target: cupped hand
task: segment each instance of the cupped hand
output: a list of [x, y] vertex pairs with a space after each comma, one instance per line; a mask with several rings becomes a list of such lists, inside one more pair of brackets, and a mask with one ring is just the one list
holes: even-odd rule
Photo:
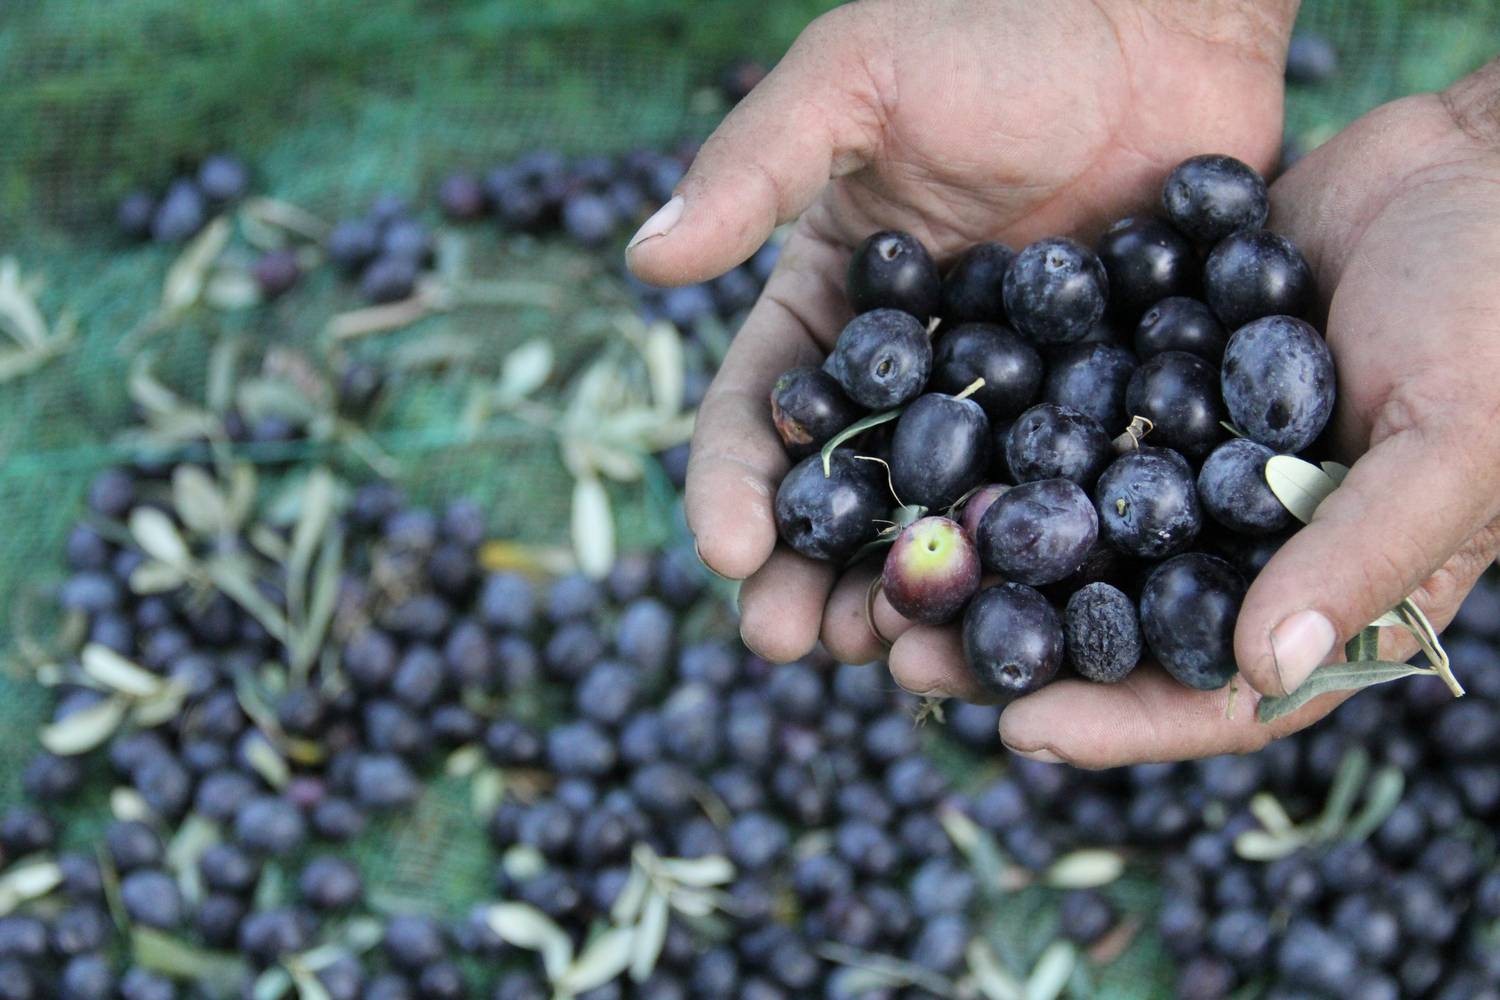
[[[699, 412], [686, 490], [687, 518], [704, 562], [723, 576], [741, 580], [742, 633], [747, 646], [773, 661], [797, 659], [822, 639], [832, 653], [852, 663], [875, 659], [885, 651], [867, 624], [865, 602], [873, 570], [856, 570], [837, 581], [835, 567], [805, 558], [778, 544], [771, 505], [789, 463], [769, 418], [769, 392], [776, 377], [788, 368], [821, 361], [849, 316], [842, 280], [851, 249], [874, 231], [892, 227], [912, 232], [944, 262], [972, 243], [998, 239], [1017, 247], [1047, 234], [1070, 233], [1087, 239], [1114, 219], [1152, 205], [1171, 166], [1198, 152], [1227, 152], [1263, 169], [1272, 163], [1280, 141], [1283, 55], [1294, 3], [1062, 0], [1041, 4], [1025, 0], [863, 0], [837, 9], [813, 23], [777, 67], [706, 142], [674, 198], [644, 225], [628, 249], [628, 264], [641, 278], [666, 285], [700, 281], [727, 270], [754, 253], [778, 223], [798, 218], [765, 290], [736, 339]], [[880, 601], [875, 614], [890, 638], [892, 668], [912, 689], [937, 689], [959, 655], [952, 630], [912, 629]]]
[[[1295, 239], [1309, 258], [1323, 292], [1327, 337], [1338, 365], [1339, 399], [1333, 426], [1334, 445], [1353, 469], [1308, 525], [1285, 544], [1251, 585], [1236, 630], [1236, 658], [1253, 691], [1242, 688], [1232, 712], [1230, 691], [1196, 692], [1179, 687], [1154, 668], [1140, 668], [1116, 688], [1066, 680], [1018, 701], [1005, 711], [1000, 729], [1006, 744], [1029, 755], [1095, 766], [1250, 750], [1321, 717], [1348, 695], [1324, 695], [1270, 726], [1255, 721], [1258, 695], [1279, 695], [1300, 685], [1317, 666], [1338, 657], [1343, 642], [1409, 594], [1439, 628], [1450, 620], [1475, 580], [1500, 550], [1500, 198], [1500, 69], [1499, 60], [1443, 94], [1409, 98], [1378, 109], [1311, 154], [1273, 186], [1271, 227]], [[963, 675], [954, 660], [933, 655], [922, 662], [936, 685], [961, 685]], [[1415, 651], [1408, 637], [1383, 635], [1382, 657], [1401, 660]]]

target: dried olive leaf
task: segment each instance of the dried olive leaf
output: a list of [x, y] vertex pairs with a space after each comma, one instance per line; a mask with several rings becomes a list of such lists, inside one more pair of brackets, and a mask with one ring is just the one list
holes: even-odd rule
[[1056, 1000], [1061, 994], [1077, 964], [1077, 950], [1070, 942], [1058, 940], [1049, 945], [1038, 959], [1026, 981], [1024, 994], [1025, 1000]]
[[635, 931], [629, 927], [612, 927], [593, 939], [553, 985], [556, 990], [568, 994], [584, 993], [613, 981], [630, 967]]
[[1266, 862], [1285, 857], [1307, 846], [1307, 838], [1298, 833], [1282, 834], [1275, 834], [1262, 830], [1246, 830], [1237, 836], [1234, 844], [1236, 855], [1248, 861]]
[[600, 480], [592, 474], [584, 474], [575, 479], [571, 510], [572, 537], [580, 570], [594, 579], [602, 579], [609, 571], [613, 563], [615, 547], [614, 526], [609, 498]]
[[904, 410], [898, 408], [869, 415], [857, 421], [837, 434], [826, 443], [821, 450], [821, 460], [826, 478], [831, 474], [831, 457], [835, 449], [852, 438], [865, 431], [897, 419]]
[[668, 878], [677, 884], [698, 888], [706, 888], [726, 884], [734, 880], [735, 867], [728, 859], [718, 855], [709, 855], [700, 858], [688, 859], [668, 858], [661, 861], [661, 868]]
[[129, 582], [132, 592], [138, 595], [148, 595], [169, 592], [182, 586], [187, 579], [182, 569], [157, 561], [147, 561], [138, 566], [132, 571]]
[[172, 480], [174, 509], [190, 530], [202, 535], [212, 535], [226, 530], [229, 522], [227, 504], [212, 478], [198, 466], [183, 463], [175, 468]]
[[62, 883], [63, 876], [59, 866], [51, 859], [39, 859], [20, 861], [0, 876], [0, 915], [8, 914], [22, 903], [45, 896]]
[[128, 702], [121, 697], [112, 697], [91, 706], [72, 713], [44, 727], [39, 734], [40, 743], [50, 752], [60, 756], [70, 756], [85, 753], [101, 745], [116, 732], [124, 719]]
[[198, 861], [208, 848], [219, 842], [221, 837], [215, 824], [194, 811], [189, 814], [167, 845], [166, 856], [170, 870], [175, 871], [184, 899], [194, 906], [201, 899], [203, 886]]
[[137, 925], [131, 931], [131, 949], [135, 964], [169, 977], [224, 988], [237, 986], [244, 974], [246, 966], [233, 954], [204, 949], [160, 931]]
[[284, 788], [290, 779], [290, 770], [285, 760], [270, 743], [260, 739], [251, 739], [244, 744], [244, 754], [249, 764], [268, 784], [277, 789]]
[[525, 342], [510, 352], [504, 360], [496, 393], [497, 400], [502, 405], [524, 399], [543, 386], [552, 373], [554, 364], [554, 353], [548, 341], [539, 338]]
[[980, 991], [987, 1000], [1025, 1000], [1024, 986], [1002, 965], [990, 946], [982, 939], [977, 937], [970, 942], [966, 952], [968, 971]]
[[1111, 884], [1123, 874], [1125, 865], [1123, 857], [1115, 852], [1102, 849], [1083, 849], [1071, 852], [1054, 862], [1043, 875], [1043, 883], [1054, 888], [1065, 889], [1093, 888]]
[[641, 349], [646, 362], [654, 410], [665, 415], [677, 414], [682, 408], [685, 389], [685, 368], [681, 335], [672, 323], [659, 322], [651, 325], [647, 331]]
[[649, 977], [654, 969], [664, 945], [669, 915], [669, 909], [666, 897], [653, 890], [648, 893], [632, 941], [629, 975], [632, 981], [640, 982]]
[[1373, 834], [1385, 821], [1404, 795], [1405, 779], [1404, 773], [1395, 765], [1387, 765], [1377, 771], [1366, 787], [1364, 804], [1348, 823], [1343, 832], [1344, 839], [1361, 841]]
[[610, 915], [612, 921], [618, 925], [634, 924], [638, 918], [651, 882], [639, 865], [633, 866], [625, 884], [612, 907]]
[[188, 309], [198, 301], [206, 282], [210, 268], [227, 244], [231, 230], [230, 220], [222, 216], [214, 219], [193, 239], [169, 269], [164, 280], [160, 310], [169, 317]]
[[86, 644], [80, 654], [80, 662], [85, 673], [99, 683], [115, 692], [136, 698], [145, 698], [159, 693], [167, 683], [163, 678], [132, 662], [111, 648], [98, 643]]
[[186, 568], [191, 562], [191, 553], [186, 543], [170, 518], [158, 508], [138, 505], [130, 514], [129, 529], [134, 540], [147, 555], [176, 568]]
[[1309, 524], [1319, 504], [1337, 487], [1338, 482], [1325, 471], [1306, 461], [1287, 455], [1277, 455], [1268, 460], [1265, 471], [1267, 483], [1280, 502], [1300, 521]]
[[156, 694], [137, 701], [132, 708], [130, 717], [135, 724], [147, 728], [161, 725], [179, 715], [187, 696], [187, 686], [178, 680], [168, 681]]
[[1257, 709], [1257, 718], [1265, 724], [1295, 711], [1316, 697], [1332, 692], [1358, 689], [1419, 674], [1434, 674], [1432, 669], [1405, 663], [1373, 660], [1351, 663], [1338, 663], [1318, 668], [1298, 689], [1283, 697], [1262, 699]]
[[570, 938], [552, 920], [539, 910], [527, 904], [517, 903], [496, 903], [486, 909], [486, 921], [493, 932], [502, 939], [517, 947], [540, 953], [549, 981], [556, 981], [572, 963], [573, 947]]
[[989, 832], [981, 828], [969, 817], [956, 809], [947, 809], [941, 813], [940, 820], [949, 837], [968, 860], [983, 891], [987, 894], [1003, 891], [1007, 866], [1000, 849]]
[[37, 348], [43, 346], [47, 339], [47, 324], [31, 292], [22, 281], [19, 263], [14, 257], [5, 257], [0, 263], [0, 330], [4, 330], [22, 347]]
[[254, 276], [247, 270], [241, 267], [218, 267], [206, 281], [203, 292], [203, 301], [211, 307], [224, 313], [252, 308], [262, 301], [260, 288]]
[[304, 968], [296, 967], [292, 971], [292, 978], [296, 986], [299, 1000], [332, 1000], [331, 994], [318, 978], [310, 971]]
[[291, 973], [282, 966], [277, 965], [268, 968], [257, 977], [251, 989], [252, 1000], [282, 1000], [293, 985]]
[[1290, 834], [1295, 830], [1295, 824], [1277, 798], [1268, 792], [1259, 792], [1252, 797], [1249, 807], [1252, 814], [1268, 832], [1278, 835]]
[[136, 821], [150, 823], [156, 820], [155, 813], [139, 791], [126, 786], [118, 786], [111, 790], [109, 798], [110, 811], [115, 818], [124, 822]]

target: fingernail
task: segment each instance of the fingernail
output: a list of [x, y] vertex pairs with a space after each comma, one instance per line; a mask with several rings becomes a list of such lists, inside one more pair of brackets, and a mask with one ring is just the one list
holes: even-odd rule
[[1274, 665], [1285, 691], [1289, 693], [1301, 686], [1311, 674], [1330, 655], [1337, 640], [1335, 629], [1329, 620], [1319, 612], [1310, 609], [1295, 613], [1282, 621], [1272, 632], [1270, 638]]
[[628, 243], [627, 250], [633, 249], [645, 240], [667, 234], [681, 219], [684, 209], [684, 201], [682, 195], [675, 195], [644, 222]]
[[1033, 761], [1048, 764], [1063, 764], [1067, 761], [1045, 745], [1032, 750], [1023, 750], [1007, 744], [1003, 744], [1010, 752]]
[[719, 572], [705, 560], [698, 542], [694, 537], [693, 545], [697, 559], [704, 568], [714, 576], [721, 580], [731, 582], [737, 582]]

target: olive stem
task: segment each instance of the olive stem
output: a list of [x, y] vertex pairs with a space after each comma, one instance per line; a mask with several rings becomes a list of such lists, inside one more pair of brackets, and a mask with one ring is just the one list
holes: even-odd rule
[[1142, 440], [1155, 428], [1152, 421], [1140, 415], [1132, 416], [1130, 423], [1126, 429], [1112, 441], [1112, 447], [1118, 453], [1122, 454], [1140, 449]]
[[985, 385], [987, 381], [982, 377], [978, 377], [959, 393], [955, 395], [954, 399], [961, 400], [966, 399]]

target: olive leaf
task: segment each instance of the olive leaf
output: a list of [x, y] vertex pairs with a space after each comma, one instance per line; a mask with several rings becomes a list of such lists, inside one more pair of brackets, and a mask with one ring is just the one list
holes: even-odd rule
[[987, 894], [1002, 893], [1007, 883], [1007, 870], [1009, 866], [991, 834], [976, 824], [970, 817], [956, 809], [944, 809], [939, 818], [950, 839], [969, 862], [983, 891]]
[[831, 461], [833, 452], [842, 444], [865, 431], [897, 419], [904, 410], [898, 408], [869, 415], [855, 422], [831, 438], [821, 449], [821, 459], [825, 477], [831, 476]]
[[206, 284], [211, 266], [227, 245], [231, 232], [230, 220], [222, 216], [212, 220], [188, 245], [170, 267], [164, 280], [156, 326], [171, 321], [198, 302]]
[[219, 990], [236, 988], [244, 976], [245, 966], [236, 955], [201, 948], [161, 931], [138, 925], [130, 933], [132, 957], [135, 964], [171, 978], [212, 986]]
[[1057, 1000], [1075, 970], [1078, 956], [1076, 949], [1070, 942], [1058, 940], [1047, 946], [1033, 967], [1025, 985], [1024, 1000]]
[[264, 970], [255, 980], [251, 989], [251, 1000], [282, 1000], [293, 986], [292, 974], [282, 966], [276, 965]]
[[649, 878], [639, 865], [633, 866], [625, 884], [610, 911], [610, 919], [617, 924], [632, 924], [636, 921], [645, 902], [646, 896], [651, 887]]
[[1025, 1000], [1025, 986], [1003, 966], [991, 947], [980, 938], [974, 938], [965, 952], [969, 974], [986, 1000]]
[[1286, 696], [1262, 698], [1257, 709], [1257, 719], [1263, 723], [1271, 722], [1295, 711], [1316, 697], [1333, 692], [1359, 689], [1419, 674], [1437, 674], [1434, 669], [1405, 663], [1374, 660], [1337, 663], [1317, 668], [1302, 685]]
[[272, 788], [281, 789], [287, 785], [291, 776], [289, 767], [283, 756], [266, 739], [250, 739], [243, 744], [243, 753], [251, 768], [265, 780]]
[[50, 752], [60, 756], [72, 756], [85, 753], [101, 745], [115, 733], [124, 720], [129, 702], [124, 697], [114, 696], [72, 713], [43, 727], [39, 736], [42, 746]]
[[1349, 467], [1333, 461], [1324, 461], [1319, 464], [1324, 473], [1341, 485], [1350, 471]]
[[587, 944], [582, 952], [553, 984], [556, 990], [569, 995], [588, 992], [612, 981], [629, 968], [632, 956], [635, 931], [629, 927], [613, 927], [604, 931]]
[[1337, 770], [1323, 809], [1312, 825], [1313, 836], [1319, 839], [1328, 839], [1334, 836], [1348, 824], [1355, 802], [1369, 775], [1369, 756], [1363, 749], [1356, 746], [1345, 753]]
[[183, 463], [174, 469], [172, 480], [174, 509], [189, 530], [203, 536], [213, 536], [225, 531], [231, 526], [227, 503], [211, 477], [199, 466]]
[[1352, 817], [1344, 831], [1344, 839], [1360, 841], [1365, 840], [1377, 830], [1400, 802], [1405, 786], [1405, 774], [1395, 765], [1386, 765], [1379, 770], [1370, 781], [1366, 789], [1364, 806]]
[[85, 674], [111, 691], [134, 698], [146, 698], [159, 693], [166, 684], [164, 679], [127, 659], [113, 649], [98, 643], [86, 644], [80, 654], [80, 662]]
[[130, 533], [144, 553], [174, 568], [182, 568], [191, 564], [191, 551], [169, 516], [158, 508], [146, 506], [138, 506], [131, 511], [128, 525]]
[[608, 573], [613, 563], [615, 546], [614, 526], [609, 497], [597, 476], [587, 473], [575, 478], [571, 510], [571, 528], [575, 551], [580, 569], [592, 578], [601, 579]]
[[151, 823], [156, 820], [155, 813], [138, 790], [124, 786], [118, 786], [110, 791], [109, 800], [111, 814], [118, 820], [125, 822], [137, 821]]
[[130, 720], [138, 726], [149, 728], [163, 724], [179, 715], [187, 696], [187, 685], [179, 680], [169, 680], [156, 693], [135, 701], [130, 708]]
[[549, 981], [556, 982], [572, 963], [573, 945], [566, 933], [539, 909], [523, 903], [495, 903], [485, 909], [485, 919], [491, 930], [504, 941], [522, 949], [538, 952], [541, 956]]
[[179, 886], [183, 896], [190, 906], [195, 906], [203, 894], [203, 885], [198, 862], [207, 849], [220, 841], [220, 834], [215, 824], [194, 811], [188, 815], [172, 838], [166, 849], [166, 858], [169, 868], [176, 873]]
[[0, 878], [0, 916], [7, 915], [22, 903], [45, 896], [53, 891], [63, 880], [62, 872], [56, 862], [48, 858], [19, 861], [10, 867]]
[[718, 855], [709, 855], [698, 858], [690, 859], [667, 858], [661, 861], [661, 869], [668, 878], [681, 885], [698, 888], [707, 888], [732, 882], [735, 876], [735, 867], [728, 859]]
[[1041, 878], [1043, 883], [1053, 888], [1070, 889], [1095, 888], [1113, 883], [1123, 874], [1125, 865], [1123, 857], [1116, 852], [1102, 849], [1080, 849], [1067, 854], [1050, 865]]
[[1338, 481], [1318, 466], [1289, 455], [1277, 455], [1268, 460], [1265, 470], [1265, 479], [1276, 497], [1302, 523], [1310, 523], [1317, 508], [1338, 485]]
[[554, 364], [554, 353], [548, 341], [539, 338], [525, 342], [510, 352], [502, 362], [500, 378], [493, 396], [503, 405], [507, 405], [528, 397], [546, 383], [552, 372]]
[[1378, 659], [1379, 631], [1377, 626], [1373, 624], [1363, 629], [1346, 644], [1345, 651], [1346, 659], [1351, 662], [1365, 661]]
[[333, 1000], [328, 990], [312, 971], [299, 967], [294, 966], [291, 970], [292, 979], [297, 989], [299, 1000]]
[[76, 335], [76, 322], [72, 314], [66, 312], [59, 316], [54, 328], [50, 329], [37, 304], [34, 296], [40, 282], [23, 280], [18, 263], [14, 258], [7, 257], [0, 261], [0, 330], [16, 343], [16, 348], [0, 352], [0, 384], [30, 373], [71, 347]]
[[632, 981], [640, 982], [651, 976], [665, 942], [669, 913], [668, 901], [665, 895], [653, 890], [649, 892], [644, 902], [631, 944], [629, 974]]
[[825, 942], [816, 948], [819, 955], [829, 961], [867, 973], [872, 986], [888, 988], [912, 985], [940, 997], [952, 998], [960, 995], [955, 985], [945, 977], [921, 965], [884, 955], [867, 952], [834, 942]]
[[681, 335], [673, 324], [659, 321], [649, 327], [640, 346], [646, 364], [653, 408], [658, 414], [669, 415], [678, 413], [682, 408], [685, 389], [685, 368]]

